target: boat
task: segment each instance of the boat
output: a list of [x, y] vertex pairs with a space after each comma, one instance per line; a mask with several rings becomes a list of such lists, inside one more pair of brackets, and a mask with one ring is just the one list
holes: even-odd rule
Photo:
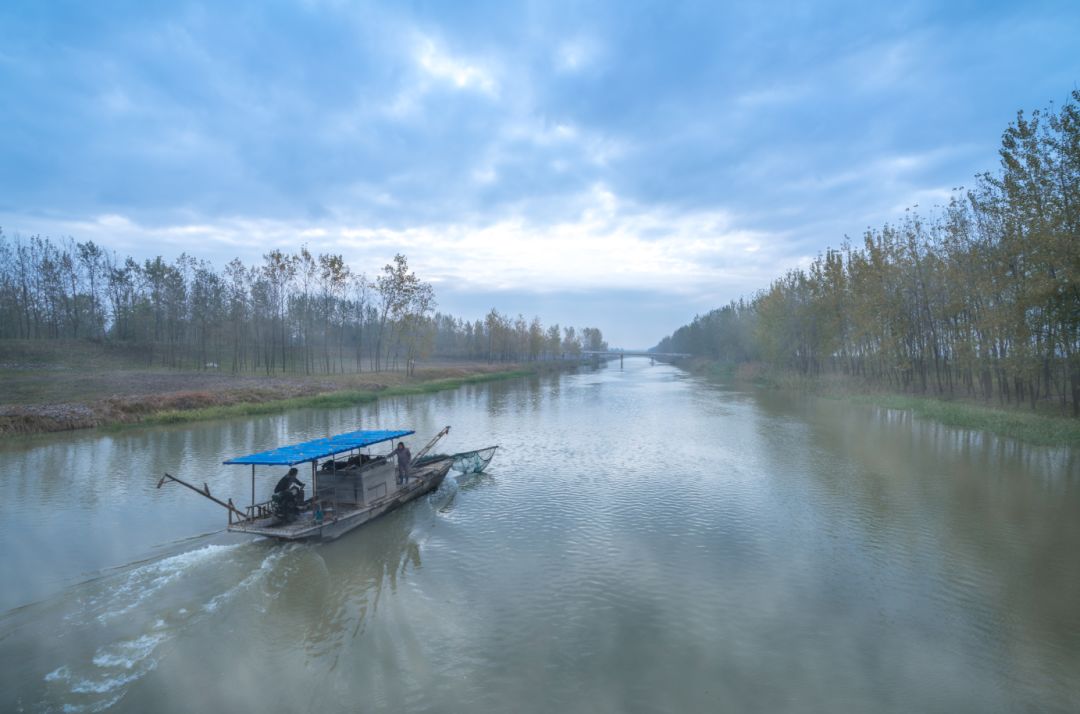
[[[228, 510], [228, 531], [268, 537], [286, 541], [309, 540], [332, 540], [402, 505], [438, 488], [451, 469], [477, 473], [487, 466], [497, 447], [453, 454], [426, 455], [433, 445], [450, 431], [447, 425], [414, 457], [406, 479], [399, 481], [393, 447], [388, 453], [373, 453], [372, 447], [387, 443], [391, 445], [416, 432], [409, 430], [360, 430], [300, 443], [226, 460], [225, 465], [251, 466], [251, 502], [241, 510], [231, 498], [222, 500], [212, 495], [207, 484], [200, 488], [167, 473], [158, 481], [158, 488], [168, 481], [180, 483]], [[310, 465], [310, 483], [302, 485], [297, 478], [289, 489], [281, 488], [268, 500], [256, 502], [256, 467], [261, 466], [290, 467], [290, 473], [298, 474], [300, 465]], [[305, 497], [308, 484], [311, 488], [310, 497]]]

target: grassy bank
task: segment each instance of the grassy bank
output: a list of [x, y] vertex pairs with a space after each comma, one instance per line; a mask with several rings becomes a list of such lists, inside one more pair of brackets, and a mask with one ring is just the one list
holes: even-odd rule
[[[241, 403], [184, 410], [174, 409], [154, 413], [138, 422], [138, 426], [161, 424], [174, 424], [225, 418], [281, 413], [289, 410], [305, 408], [322, 408], [327, 409], [342, 408], [375, 401], [379, 398], [423, 394], [453, 389], [466, 385], [527, 376], [538, 373], [538, 369], [515, 369], [501, 372], [492, 372], [456, 378], [439, 379], [411, 384], [387, 387], [379, 390], [346, 390], [303, 397], [296, 397], [265, 402]], [[105, 425], [108, 429], [122, 429], [134, 425], [130, 423], [115, 422]]]
[[1035, 412], [1028, 407], [1005, 408], [976, 401], [892, 393], [872, 389], [856, 380], [836, 375], [814, 378], [772, 370], [761, 364], [735, 365], [702, 360], [689, 360], [679, 365], [707, 378], [761, 388], [812, 394], [819, 397], [909, 411], [919, 418], [932, 420], [949, 426], [979, 430], [1037, 445], [1050, 446], [1080, 447], [1080, 420], [1054, 413]]
[[0, 435], [27, 435], [88, 428], [116, 429], [131, 426], [184, 423], [202, 420], [275, 413], [301, 408], [339, 408], [374, 401], [380, 397], [429, 393], [465, 385], [576, 367], [576, 363], [549, 362], [528, 364], [442, 361], [419, 364], [413, 375], [395, 372], [308, 375], [300, 374], [235, 374], [219, 370], [173, 370], [149, 367], [125, 353], [107, 346], [84, 343], [34, 343], [0, 340]]

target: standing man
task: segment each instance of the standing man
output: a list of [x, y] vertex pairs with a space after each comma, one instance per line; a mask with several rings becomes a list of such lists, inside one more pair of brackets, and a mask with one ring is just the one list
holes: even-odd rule
[[411, 464], [411, 451], [405, 446], [403, 442], [399, 442], [394, 453], [397, 458], [397, 480], [399, 485], [404, 485], [407, 481]]

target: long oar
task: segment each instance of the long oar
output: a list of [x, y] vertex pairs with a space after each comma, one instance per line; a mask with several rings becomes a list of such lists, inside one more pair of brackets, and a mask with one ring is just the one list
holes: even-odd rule
[[236, 515], [242, 520], [248, 520], [248, 516], [237, 509], [230, 499], [226, 503], [211, 495], [208, 485], [204, 482], [203, 488], [201, 489], [167, 473], [165, 473], [156, 486], [160, 489], [167, 479], [178, 483], [192, 490], [210, 500], [220, 505]]

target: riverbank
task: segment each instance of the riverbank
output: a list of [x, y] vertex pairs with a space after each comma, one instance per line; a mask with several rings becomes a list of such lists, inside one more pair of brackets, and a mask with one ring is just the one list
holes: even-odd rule
[[909, 411], [920, 418], [933, 420], [948, 426], [979, 430], [1041, 446], [1080, 447], [1080, 420], [1061, 415], [1036, 412], [1026, 407], [1008, 408], [977, 401], [895, 393], [878, 390], [839, 375], [809, 377], [773, 370], [759, 363], [734, 365], [699, 359], [680, 361], [679, 367], [711, 379], [759, 388], [807, 393], [819, 397]]
[[91, 356], [82, 363], [61, 360], [46, 362], [0, 362], [0, 435], [25, 435], [90, 428], [121, 428], [132, 425], [171, 424], [237, 416], [277, 413], [296, 408], [335, 408], [373, 401], [381, 397], [424, 393], [456, 388], [462, 385], [523, 376], [575, 367], [576, 363], [550, 362], [534, 363], [435, 362], [418, 364], [412, 377], [399, 372], [322, 375], [237, 375], [215, 371], [186, 371], [137, 368], [108, 359], [102, 362]]

